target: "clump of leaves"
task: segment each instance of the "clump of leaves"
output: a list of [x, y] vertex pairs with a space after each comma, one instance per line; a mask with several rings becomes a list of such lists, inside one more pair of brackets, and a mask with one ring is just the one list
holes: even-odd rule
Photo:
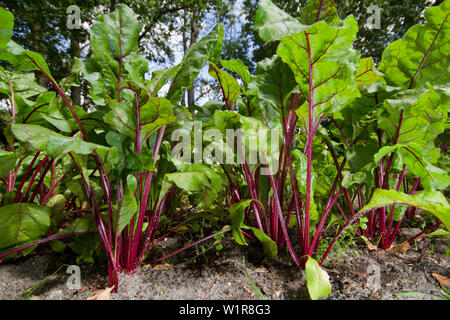
[[[277, 53], [273, 58], [260, 61], [253, 76], [239, 60], [221, 61], [222, 66], [238, 75], [240, 82], [214, 64], [210, 64], [210, 73], [218, 80], [222, 90], [224, 104], [216, 104], [210, 125], [220, 130], [241, 129], [244, 142], [238, 142], [234, 165], [221, 167], [228, 178], [234, 237], [238, 243], [245, 244], [244, 234], [239, 230], [251, 226], [266, 235], [264, 243], [271, 241], [272, 255], [285, 246], [299, 268], [304, 268], [307, 261], [314, 258], [324, 261], [340, 237], [349, 233], [348, 228], [367, 238], [376, 238], [382, 249], [390, 248], [405, 217], [422, 210], [433, 215], [437, 222], [427, 227], [427, 231], [443, 223], [448, 230], [450, 218], [449, 202], [440, 191], [447, 189], [450, 179], [447, 172], [437, 166], [448, 145], [436, 146], [438, 136], [445, 131], [449, 105], [447, 93], [449, 57], [445, 52], [449, 42], [449, 0], [426, 11], [426, 24], [412, 27], [401, 40], [395, 41], [386, 48], [378, 70], [371, 58], [362, 59], [352, 44], [356, 38], [357, 24], [352, 16], [340, 20], [331, 1], [311, 1], [303, 8], [299, 19], [289, 16], [268, 0], [261, 0], [255, 21], [255, 27], [263, 41], [278, 41]], [[254, 137], [258, 131], [275, 128], [281, 133], [280, 145], [278, 153], [263, 148], [259, 165], [250, 165], [248, 159], [252, 146], [261, 146], [261, 142]], [[341, 214], [344, 222], [324, 251], [320, 250], [324, 228], [332, 212]], [[288, 226], [296, 226], [298, 241], [294, 244], [287, 233]], [[261, 168], [271, 171], [266, 177], [261, 174]], [[357, 224], [365, 214], [366, 223]]]
[[[132, 11], [126, 5], [120, 5], [114, 12], [98, 17], [92, 27], [90, 43], [93, 55], [86, 61], [75, 61], [70, 75], [59, 83], [55, 80], [41, 55], [25, 50], [12, 41], [13, 15], [2, 8], [0, 14], [6, 30], [0, 34], [0, 59], [10, 62], [11, 70], [0, 69], [2, 74], [0, 90], [11, 98], [12, 114], [11, 126], [8, 132], [8, 151], [2, 151], [1, 175], [6, 191], [2, 198], [0, 225], [2, 231], [1, 258], [36, 246], [36, 245], [70, 236], [97, 233], [93, 241], [81, 241], [73, 247], [84, 261], [92, 261], [91, 256], [101, 242], [106, 252], [111, 287], [118, 288], [118, 271], [133, 272], [142, 260], [148, 247], [156, 238], [160, 219], [167, 205], [166, 200], [179, 196], [179, 189], [191, 194], [207, 195], [209, 205], [221, 188], [220, 177], [207, 167], [193, 167], [172, 162], [169, 156], [172, 145], [164, 137], [178, 121], [177, 113], [183, 90], [190, 87], [204, 64], [209, 60], [213, 60], [221, 50], [223, 30], [219, 24], [192, 47], [178, 66], [153, 72], [151, 80], [145, 78], [149, 63], [138, 53], [138, 37], [142, 27]], [[89, 112], [71, 102], [66, 90], [78, 82], [80, 71], [91, 85], [90, 96], [95, 105]], [[57, 93], [48, 91], [36, 84], [33, 74], [21, 71], [42, 71]], [[171, 84], [166, 96], [158, 96], [161, 89], [171, 79]]]

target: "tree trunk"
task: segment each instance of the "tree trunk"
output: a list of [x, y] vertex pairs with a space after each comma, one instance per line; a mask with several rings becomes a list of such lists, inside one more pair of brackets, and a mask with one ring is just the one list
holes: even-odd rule
[[117, 2], [116, 0], [112, 0], [110, 4], [110, 12], [111, 12], [115, 11]]
[[[185, 56], [188, 50], [188, 41], [186, 29], [187, 25], [186, 13], [184, 16], [183, 14], [183, 24], [184, 28], [182, 30], [182, 39], [183, 49], [183, 53]], [[187, 90], [184, 90], [183, 99], [185, 105], [188, 106], [188, 100], [186, 100]]]
[[[33, 49], [37, 52], [39, 52], [39, 46], [41, 39], [41, 28], [40, 24], [36, 21], [36, 22], [31, 23], [31, 34], [33, 41]], [[47, 79], [43, 73], [39, 71], [38, 71], [36, 72], [35, 73], [36, 79], [39, 85], [44, 86], [42, 87], [47, 87], [48, 83]]]
[[[197, 5], [192, 13], [191, 24], [190, 44], [189, 48], [190, 48], [197, 42], [199, 33], [199, 29], [198, 22], [200, 14], [200, 9]], [[194, 105], [195, 101], [195, 96], [194, 87], [192, 86], [188, 91], [188, 106], [190, 106]]]
[[[79, 86], [72, 86], [71, 89], [71, 94], [72, 104], [80, 106], [81, 104], [81, 85]], [[72, 60], [75, 58], [80, 58], [81, 56], [80, 46], [79, 41], [75, 39], [71, 39], [71, 44], [70, 48]]]

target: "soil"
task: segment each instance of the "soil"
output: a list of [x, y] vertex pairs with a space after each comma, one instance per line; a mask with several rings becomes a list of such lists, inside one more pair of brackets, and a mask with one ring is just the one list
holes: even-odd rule
[[[132, 274], [120, 273], [119, 291], [110, 295], [110, 300], [161, 300], [253, 300], [258, 299], [291, 300], [308, 299], [304, 273], [299, 271], [287, 254], [282, 253], [271, 261], [267, 260], [258, 244], [252, 244], [245, 247], [239, 246], [228, 237], [222, 241], [223, 249], [219, 251], [211, 250], [199, 255], [194, 249], [190, 249], [152, 266], [145, 262]], [[405, 254], [391, 253], [380, 250], [371, 250], [362, 242], [339, 255], [334, 254], [323, 267], [329, 274], [333, 292], [324, 299], [339, 300], [368, 300], [443, 299], [443, 292], [434, 274], [450, 278], [450, 259], [446, 257], [445, 252], [450, 243], [449, 239], [427, 239], [418, 240]], [[84, 300], [95, 295], [108, 287], [107, 272], [106, 265], [102, 263], [81, 265], [81, 289], [68, 289], [66, 282], [69, 276], [65, 266], [55, 273], [63, 264], [74, 264], [75, 257], [65, 257], [39, 248], [27, 256], [4, 262], [0, 266], [0, 299], [5, 300], [29, 298], [39, 300]], [[182, 247], [184, 242], [180, 237], [163, 239], [151, 252], [147, 262]], [[402, 229], [399, 242], [407, 239], [414, 230]], [[36, 290], [27, 296], [26, 290], [35, 286]]]

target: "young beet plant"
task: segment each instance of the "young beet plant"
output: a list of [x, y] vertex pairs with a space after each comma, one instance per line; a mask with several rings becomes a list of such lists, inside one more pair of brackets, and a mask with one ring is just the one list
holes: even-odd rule
[[[82, 235], [91, 232], [88, 221], [81, 218], [82, 213], [75, 213], [72, 221], [66, 221], [62, 209], [69, 207], [65, 205], [64, 197], [56, 192], [69, 176], [69, 171], [63, 169], [68, 164], [58, 162], [61, 149], [54, 145], [47, 154], [39, 150], [21, 147], [11, 132], [14, 126], [28, 125], [35, 129], [37, 124], [44, 126], [51, 126], [50, 122], [58, 120], [48, 116], [56, 109], [59, 102], [57, 96], [54, 92], [49, 92], [36, 83], [33, 73], [26, 72], [10, 71], [0, 66], [0, 92], [7, 96], [11, 109], [11, 127], [7, 128], [7, 151], [0, 151], [1, 164], [0, 169], [1, 188], [0, 229], [2, 236], [0, 240], [0, 258], [22, 251], [28, 254], [38, 244], [53, 240], [58, 240], [74, 235]], [[36, 68], [32, 62], [42, 63], [43, 59], [38, 54], [24, 50], [11, 40], [14, 16], [9, 12], [0, 7], [0, 16], [5, 25], [0, 42], [0, 58], [11, 62], [17, 65], [19, 70], [27, 70]], [[52, 134], [67, 145], [79, 141], [74, 136], [63, 137], [43, 127], [41, 132], [29, 132], [24, 134], [35, 134], [34, 144], [48, 142]], [[66, 87], [79, 85], [76, 69], [80, 67], [77, 61], [68, 77], [62, 80], [59, 87], [61, 91]], [[72, 150], [78, 152], [83, 152], [81, 146], [88, 150], [95, 145], [89, 144], [74, 146]]]
[[[413, 26], [403, 38], [389, 45], [384, 51], [379, 68], [382, 73], [378, 72], [370, 58], [361, 60], [356, 79], [361, 95], [340, 113], [331, 116], [328, 131], [336, 142], [327, 141], [330, 148], [335, 154], [339, 151], [333, 146], [342, 146], [344, 157], [335, 161], [344, 191], [342, 207], [352, 214], [357, 209], [380, 207], [369, 211], [367, 229], [358, 231], [360, 234], [377, 242], [382, 249], [390, 249], [405, 218], [411, 218], [421, 208], [436, 215], [440, 221], [433, 223], [419, 234], [408, 240], [410, 242], [430, 230], [437, 227], [443, 223], [448, 228], [449, 222], [447, 200], [438, 190], [446, 190], [450, 182], [447, 172], [439, 168], [448, 141], [438, 147], [438, 138], [446, 129], [449, 104], [444, 87], [448, 85], [449, 75], [441, 71], [449, 66], [449, 58], [443, 53], [448, 49], [449, 5], [448, 1], [437, 7], [431, 8], [425, 12], [426, 24]], [[429, 205], [435, 206], [436, 210], [430, 210]], [[365, 206], [368, 199], [373, 199]], [[399, 206], [395, 204], [403, 204], [408, 206]]]
[[[306, 270], [311, 295], [316, 297], [327, 294], [328, 286], [324, 278], [310, 276], [319, 268], [313, 257], [323, 263], [340, 235], [367, 213], [367, 227], [357, 233], [368, 238], [377, 238], [382, 249], [390, 248], [405, 216], [421, 209], [432, 214], [440, 220], [424, 230], [419, 236], [442, 223], [449, 229], [450, 208], [444, 195], [437, 191], [446, 189], [450, 181], [446, 172], [435, 166], [446, 147], [436, 148], [434, 142], [446, 126], [448, 103], [445, 87], [448, 82], [448, 58], [442, 50], [448, 43], [448, 1], [427, 11], [426, 18], [434, 23], [414, 27], [400, 40], [386, 47], [380, 67], [384, 74], [377, 71], [371, 58], [361, 59], [359, 53], [351, 47], [357, 32], [357, 23], [351, 15], [341, 22], [331, 1], [309, 1], [298, 19], [290, 17], [267, 0], [262, 0], [256, 16], [255, 26], [264, 41], [279, 41], [276, 56], [258, 63], [255, 75], [250, 75], [247, 68], [238, 60], [221, 61], [222, 66], [238, 75], [241, 85], [229, 74], [210, 63], [210, 74], [220, 82], [224, 103], [212, 102], [206, 107], [216, 110], [209, 125], [219, 129], [241, 129], [241, 134], [237, 138], [236, 164], [221, 166], [228, 178], [234, 237], [238, 243], [245, 244], [243, 229], [252, 229], [271, 257], [286, 244], [295, 263]], [[319, 250], [325, 227], [333, 211], [340, 213], [345, 222], [324, 251]], [[261, 141], [254, 138], [260, 130], [278, 130], [282, 135], [279, 153], [271, 153], [270, 148], [261, 150]], [[248, 155], [252, 146], [258, 146], [261, 156], [259, 165], [250, 165]], [[289, 239], [288, 227], [296, 225], [298, 237], [297, 246]], [[278, 160], [277, 171], [266, 163]], [[265, 176], [259, 171], [263, 168], [273, 173]], [[245, 180], [244, 188], [236, 181]], [[316, 285], [324, 290], [315, 291]]]
[[[223, 66], [238, 74], [242, 80], [244, 97], [239, 108], [241, 115], [235, 116], [243, 129], [256, 127], [248, 124], [252, 119], [261, 127], [268, 127], [281, 133], [282, 138], [279, 157], [262, 152], [264, 158], [278, 160], [277, 171], [271, 172], [270, 166], [266, 166], [270, 173], [266, 176], [260, 175], [257, 165], [252, 173], [245, 159], [242, 168], [248, 189], [248, 195], [252, 200], [253, 218], [246, 214], [247, 223], [252, 224], [271, 238], [279, 249], [286, 245], [296, 264], [304, 269], [308, 256], [313, 256], [327, 216], [342, 191], [335, 194], [331, 192], [320, 221], [311, 239], [311, 222], [319, 219], [318, 208], [314, 201], [314, 187], [316, 175], [312, 167], [314, 138], [325, 116], [339, 110], [352, 99], [360, 95], [354, 81], [359, 55], [351, 46], [357, 31], [356, 22], [351, 16], [338, 25], [330, 25], [323, 21], [317, 21], [326, 18], [336, 22], [337, 16], [322, 17], [317, 9], [311, 5], [307, 7], [308, 13], [299, 20], [290, 17], [268, 1], [261, 1], [256, 17], [255, 26], [258, 30], [261, 38], [266, 41], [280, 41], [276, 56], [258, 63], [255, 76], [249, 75], [247, 70], [234, 61], [222, 61]], [[221, 74], [213, 67], [214, 75], [220, 82], [223, 91], [227, 109], [231, 110], [231, 87], [230, 82], [237, 81]], [[291, 242], [288, 232], [288, 225], [296, 225], [299, 239], [297, 253]], [[235, 184], [230, 184], [234, 189], [232, 194], [237, 194], [233, 201], [243, 199], [243, 193]], [[306, 141], [300, 150], [298, 140], [299, 128], [305, 133]], [[232, 110], [215, 113], [216, 118], [225, 113], [233, 114]], [[279, 25], [289, 25], [282, 33]], [[307, 21], [317, 22], [311, 26], [307, 25]]]
[[[218, 190], [217, 181], [210, 180], [207, 169], [189, 173], [190, 167], [183, 168], [184, 172], [170, 173], [174, 166], [168, 162], [165, 152], [170, 151], [170, 143], [164, 143], [168, 126], [177, 123], [176, 110], [185, 88], [189, 88], [202, 67], [209, 60], [214, 60], [221, 50], [223, 30], [220, 24], [191, 48], [181, 63], [171, 68], [154, 72], [150, 81], [143, 77], [148, 70], [148, 63], [138, 52], [138, 38], [142, 27], [128, 7], [121, 5], [113, 13], [99, 17], [92, 27], [90, 40], [92, 55], [84, 64], [79, 61], [75, 63], [70, 76], [59, 84], [54, 80], [44, 60], [39, 54], [22, 49], [10, 39], [2, 39], [0, 57], [9, 62], [19, 71], [38, 70], [44, 74], [56, 92], [48, 92], [34, 83], [35, 79], [22, 73], [2, 70], [2, 92], [9, 95], [13, 112], [9, 152], [2, 152], [1, 157], [7, 160], [2, 167], [2, 173], [7, 173], [6, 190], [1, 210], [2, 246], [1, 258], [42, 243], [72, 235], [97, 232], [107, 256], [110, 284], [117, 291], [119, 271], [133, 272], [144, 257], [148, 247], [155, 240], [160, 219], [168, 197], [174, 197], [175, 187], [195, 193], [207, 188], [213, 189], [210, 184], [216, 182], [214, 192]], [[90, 85], [91, 113], [71, 104], [65, 89], [71, 86], [81, 70]], [[89, 257], [98, 245], [86, 238], [74, 250], [90, 261]], [[12, 35], [13, 16], [2, 8], [1, 14], [10, 20], [8, 38]], [[172, 78], [166, 97], [158, 97], [158, 91]], [[185, 175], [197, 177], [195, 188], [179, 180], [187, 179]], [[19, 176], [23, 176], [14, 199], [10, 199], [16, 185], [14, 180]], [[22, 161], [31, 149], [36, 151], [31, 163]], [[24, 147], [14, 149], [16, 138]], [[29, 86], [25, 92], [22, 82]], [[20, 192], [26, 183], [26, 192]], [[4, 86], [9, 80], [9, 90]], [[22, 174], [25, 164], [28, 169]], [[14, 89], [20, 87], [20, 94]], [[23, 155], [17, 157], [20, 149]]]

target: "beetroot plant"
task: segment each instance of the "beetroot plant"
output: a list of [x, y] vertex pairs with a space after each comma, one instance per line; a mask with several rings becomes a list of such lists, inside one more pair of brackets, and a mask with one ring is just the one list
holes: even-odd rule
[[[169, 126], [177, 123], [177, 113], [183, 114], [183, 109], [177, 105], [181, 100], [184, 89], [191, 86], [194, 79], [208, 59], [213, 60], [221, 52], [223, 28], [219, 25], [191, 48], [181, 63], [171, 68], [154, 72], [150, 81], [145, 76], [148, 70], [148, 62], [139, 54], [137, 42], [142, 27], [128, 7], [121, 5], [112, 13], [99, 17], [92, 27], [90, 43], [92, 54], [86, 62], [76, 61], [69, 77], [58, 84], [51, 74], [43, 58], [39, 54], [22, 49], [10, 39], [2, 39], [1, 58], [9, 62], [13, 71], [2, 70], [2, 92], [9, 95], [12, 108], [9, 151], [2, 152], [2, 167], [3, 181], [7, 191], [2, 198], [1, 219], [2, 237], [0, 258], [49, 241], [73, 235], [96, 232], [106, 252], [110, 284], [117, 291], [119, 271], [133, 272], [143, 259], [150, 244], [155, 240], [160, 219], [168, 198], [173, 198], [176, 191], [182, 189], [192, 193], [217, 193], [221, 186], [219, 176], [212, 174], [210, 169], [185, 167], [177, 174], [175, 166], [165, 154], [170, 154], [171, 145], [166, 140], [165, 134]], [[80, 71], [90, 84], [90, 98], [92, 102], [87, 111], [71, 103], [67, 90], [78, 78]], [[80, 238], [74, 250], [80, 254], [81, 259], [91, 260], [90, 255], [98, 246], [98, 242]], [[19, 71], [41, 71], [49, 81], [54, 91], [47, 91], [35, 84], [32, 74]], [[2, 8], [2, 15], [8, 18], [8, 31], [4, 36], [11, 37], [14, 17]], [[169, 79], [170, 85], [164, 97], [157, 94]]]
[[[331, 292], [328, 276], [321, 268], [339, 237], [349, 228], [384, 249], [392, 248], [401, 225], [419, 217], [427, 225], [412, 240], [439, 226], [450, 228], [450, 208], [445, 193], [450, 183], [448, 172], [448, 133], [450, 41], [450, 0], [425, 11], [426, 24], [412, 27], [402, 38], [386, 46], [379, 66], [352, 47], [359, 30], [354, 16], [340, 19], [332, 0], [311, 0], [302, 9], [298, 18], [291, 17], [268, 0], [260, 0], [254, 26], [262, 40], [277, 43], [276, 55], [258, 62], [254, 74], [239, 60], [221, 60], [223, 29], [218, 25], [191, 47], [180, 64], [148, 74], [148, 62], [139, 52], [138, 41], [142, 26], [131, 10], [120, 4], [114, 12], [98, 17], [91, 29], [89, 58], [74, 60], [69, 76], [55, 81], [42, 55], [22, 48], [11, 39], [14, 21], [11, 13], [0, 8], [1, 27], [0, 38], [0, 94], [7, 96], [11, 114], [10, 124], [5, 132], [8, 142], [5, 150], [0, 150], [0, 259], [30, 252], [39, 244], [50, 242], [56, 251], [69, 246], [78, 254], [77, 263], [92, 262], [95, 255], [106, 257], [110, 283], [117, 290], [119, 272], [133, 272], [146, 256], [147, 251], [161, 235], [199, 225], [192, 222], [199, 217], [213, 223], [219, 231], [190, 244], [186, 249], [214, 237], [218, 242], [229, 230], [238, 244], [245, 245], [247, 238], [258, 238], [270, 259], [286, 249], [300, 270], [305, 270], [308, 289], [313, 300]], [[181, 100], [205, 65], [220, 87], [220, 101], [212, 100], [201, 106], [183, 106]], [[73, 105], [68, 88], [80, 85], [80, 76], [89, 83], [89, 95], [82, 106]], [[36, 83], [33, 72], [41, 72], [47, 79], [52, 89], [47, 90]], [[71, 243], [59, 241], [72, 236]], [[161, 232], [161, 223], [170, 226]]]
[[[210, 74], [220, 82], [224, 102], [209, 104], [217, 109], [210, 124], [221, 130], [227, 128], [242, 129], [241, 140], [267, 128], [280, 131], [279, 154], [263, 149], [258, 165], [250, 165], [249, 150], [260, 143], [258, 139], [237, 143], [236, 160], [232, 165], [221, 166], [229, 179], [230, 211], [234, 224], [234, 237], [238, 243], [245, 244], [243, 229], [248, 229], [248, 225], [269, 237], [273, 243], [264, 246], [274, 253], [286, 246], [296, 264], [306, 271], [312, 289], [320, 278], [308, 276], [319, 268], [313, 257], [323, 264], [340, 234], [367, 214], [367, 228], [357, 230], [358, 234], [375, 240], [383, 250], [390, 248], [404, 219], [415, 212], [430, 213], [438, 220], [424, 230], [419, 236], [443, 223], [449, 229], [450, 208], [444, 195], [440, 192], [448, 187], [450, 180], [447, 173], [437, 166], [448, 145], [436, 145], [437, 138], [447, 128], [448, 100], [448, 78], [449, 0], [425, 13], [427, 24], [412, 27], [402, 39], [390, 44], [384, 52], [378, 71], [371, 58], [364, 58], [351, 46], [359, 30], [353, 15], [341, 20], [331, 1], [309, 1], [297, 19], [289, 16], [268, 0], [262, 0], [256, 15], [255, 26], [264, 42], [278, 41], [277, 55], [259, 62], [253, 76], [239, 60], [221, 61], [221, 65], [240, 77], [240, 83], [230, 74], [211, 63]], [[341, 217], [342, 225], [324, 251], [319, 252], [324, 230], [332, 215]], [[261, 175], [261, 169], [271, 170], [272, 160], [277, 162], [276, 170], [265, 176]], [[288, 231], [289, 226], [295, 226], [298, 241], [294, 243]], [[325, 295], [328, 289], [323, 289], [311, 294]]]

